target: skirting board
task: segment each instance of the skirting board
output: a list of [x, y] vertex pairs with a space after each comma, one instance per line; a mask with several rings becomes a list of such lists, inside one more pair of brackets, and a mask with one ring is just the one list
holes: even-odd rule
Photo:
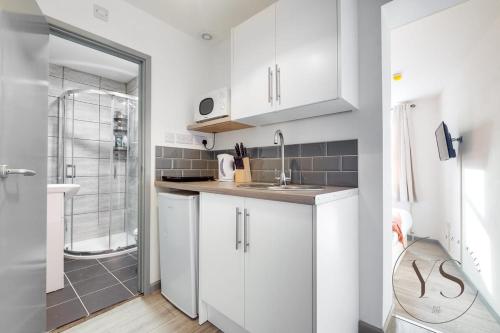
[[152, 293], [156, 291], [161, 289], [161, 281], [157, 281], [155, 282], [154, 282], [150, 284], [150, 288], [149, 292]]
[[381, 329], [365, 322], [360, 320], [359, 322], [358, 329], [358, 333], [383, 333], [385, 332]]

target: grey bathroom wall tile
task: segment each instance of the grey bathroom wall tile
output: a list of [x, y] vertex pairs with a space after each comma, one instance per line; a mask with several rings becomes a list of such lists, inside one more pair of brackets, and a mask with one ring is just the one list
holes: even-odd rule
[[341, 169], [341, 158], [337, 156], [332, 156], [334, 157], [314, 157], [313, 160], [313, 170], [316, 171], [340, 171]]
[[179, 159], [173, 159], [172, 169], [191, 169], [191, 160]]
[[78, 192], [79, 195], [98, 194], [98, 177], [76, 177], [74, 181], [75, 183], [80, 185], [80, 188]]
[[294, 184], [301, 184], [301, 172], [299, 171], [293, 171], [292, 169], [291, 178], [291, 183]]
[[100, 88], [102, 89], [109, 90], [115, 92], [126, 93], [126, 85], [125, 83], [105, 78], [101, 78]]
[[59, 78], [63, 78], [63, 67], [59, 65], [53, 64], [49, 64], [49, 76], [53, 76]]
[[276, 182], [275, 178], [275, 174], [274, 171], [258, 170], [256, 171], [252, 171], [252, 181], [255, 182], [259, 182], [272, 183]]
[[137, 78], [134, 78], [126, 83], [126, 90], [127, 94], [131, 94], [136, 90], [138, 89], [138, 82]]
[[301, 182], [302, 184], [311, 185], [326, 185], [326, 180], [327, 182], [326, 176], [326, 172], [314, 172], [304, 171], [302, 172], [301, 173]]
[[[98, 159], [90, 158], [75, 158], [74, 157], [73, 162], [75, 165], [76, 172], [76, 176], [79, 177], [98, 176], [99, 166], [99, 161]], [[72, 163], [71, 159], [67, 158], [66, 160], [66, 164], [72, 164]]]
[[209, 160], [213, 159], [213, 152], [205, 150], [201, 150], [200, 153], [200, 158], [204, 160]]
[[59, 125], [59, 119], [61, 118], [51, 116], [49, 117], [48, 118], [48, 136], [51, 137], [58, 137]]
[[111, 141], [99, 141], [99, 154], [100, 158], [107, 159], [109, 159], [113, 157], [113, 142]]
[[206, 160], [192, 160], [192, 168], [195, 169], [207, 169], [208, 165], [208, 161]]
[[126, 103], [126, 99], [119, 97], [111, 95], [100, 95], [99, 102], [100, 100], [100, 105], [103, 106], [111, 108], [115, 111], [122, 111], [122, 113], [125, 109]]
[[109, 107], [104, 106], [100, 105], [99, 108], [99, 122], [106, 124], [111, 124], [113, 119], [114, 113], [114, 111]]
[[183, 149], [183, 158], [186, 159], [200, 159], [200, 150], [194, 149], [185, 149], [187, 148]]
[[163, 147], [163, 157], [168, 158], [182, 158], [182, 148], [172, 147]]
[[49, 76], [48, 79], [49, 86], [48, 91], [48, 95], [54, 97], [58, 97], [62, 94], [63, 90], [63, 80], [60, 78], [52, 76]]
[[312, 158], [306, 157], [308, 158], [289, 158], [288, 161], [289, 168], [290, 168], [294, 171], [311, 171], [313, 170], [312, 165]]
[[358, 169], [358, 157], [356, 156], [342, 156], [342, 171], [357, 171]]
[[204, 170], [200, 170], [200, 176], [210, 176], [214, 177], [214, 170], [206, 169], [202, 169]]
[[155, 157], [162, 157], [163, 155], [163, 148], [160, 146], [155, 146]]
[[58, 148], [58, 139], [59, 138], [50, 136], [49, 138], [48, 136], [48, 157], [55, 157], [57, 156]]
[[79, 120], [94, 122], [99, 122], [99, 106], [94, 104], [87, 103], [76, 101], [75, 101], [73, 109], [74, 117], [74, 119]]
[[98, 158], [99, 158], [99, 141], [87, 140], [74, 139], [73, 142], [73, 156], [75, 157]]
[[260, 150], [256, 147], [252, 148], [247, 148], [247, 154], [249, 158], [258, 158], [259, 151]]
[[113, 133], [112, 126], [109, 124], [100, 124], [99, 134], [100, 136], [100, 141], [112, 141], [113, 139]]
[[64, 79], [92, 86], [96, 88], [99, 88], [99, 82], [100, 80], [98, 76], [92, 74], [86, 73], [79, 71], [66, 67], [64, 67]]
[[[97, 212], [98, 208], [98, 194], [92, 195], [75, 195], [73, 198], [73, 214], [79, 214]], [[66, 215], [72, 214], [70, 210], [66, 209]]]
[[[281, 160], [277, 158], [268, 158], [266, 159], [251, 159], [250, 162], [250, 169], [253, 170], [274, 170], [281, 169]], [[285, 168], [287, 169], [288, 167], [287, 163], [285, 163]]]
[[301, 153], [300, 157], [324, 156], [326, 155], [326, 143], [310, 143], [306, 144], [301, 144], [300, 147]]
[[98, 160], [99, 166], [99, 176], [113, 176], [114, 178], [115, 172], [115, 168], [116, 170], [116, 176], [125, 176], [126, 172], [126, 161], [121, 160], [109, 159], [100, 159]]
[[99, 177], [99, 193], [105, 194], [108, 193], [124, 193], [126, 190], [126, 181], [125, 176], [110, 177], [102, 176], [104, 177]]
[[357, 155], [358, 153], [358, 147], [357, 140], [345, 140], [343, 141], [338, 141], [328, 142], [327, 145], [327, 153], [329, 156], [344, 155]]
[[199, 177], [200, 175], [200, 170], [182, 170], [182, 176], [185, 177]]
[[173, 165], [173, 160], [169, 158], [156, 158], [155, 165], [155, 169], [172, 169]]
[[[172, 177], [178, 177], [182, 176], [182, 170], [178, 170], [178, 169], [176, 170], [159, 170], [161, 174], [161, 176]], [[160, 178], [159, 180], [161, 180]]]
[[59, 115], [59, 101], [57, 97], [49, 96], [48, 99], [48, 116], [58, 117]]
[[[99, 123], [88, 122], [84, 121], [75, 120], [73, 123], [74, 133], [73, 131], [73, 136], [75, 139], [94, 140], [99, 140]], [[69, 127], [67, 131], [68, 135], [71, 135], [71, 127]]]
[[155, 180], [160, 181], [158, 180], [162, 180], [161, 177], [162, 177], [161, 175], [162, 171], [160, 170], [155, 170]]
[[280, 155], [279, 154], [278, 146], [268, 146], [266, 147], [259, 147], [259, 158], [276, 158]]
[[285, 145], [285, 157], [299, 157], [300, 155], [300, 145], [296, 144], [292, 145]]
[[[78, 93], [73, 95], [75, 100], [76, 101], [85, 102], [95, 104], [99, 104], [99, 96], [98, 94], [88, 93]], [[95, 89], [96, 87], [89, 85], [83, 84], [69, 80], [64, 79], [63, 82], [63, 88], [66, 92], [68, 90], [81, 89]]]
[[57, 158], [55, 157], [48, 157], [47, 164], [47, 177], [50, 178], [56, 178], [57, 176]]
[[358, 185], [358, 173], [356, 172], [328, 172], [327, 177], [327, 184], [331, 186], [336, 186], [357, 187]]

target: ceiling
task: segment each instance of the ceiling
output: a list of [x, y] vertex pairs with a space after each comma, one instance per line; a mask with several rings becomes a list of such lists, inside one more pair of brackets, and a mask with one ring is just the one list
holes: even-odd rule
[[207, 32], [213, 35], [215, 41], [222, 40], [228, 36], [231, 27], [235, 26], [244, 21], [276, 1], [277, 0], [167, 0], [123, 0], [130, 4], [156, 17], [170, 25], [195, 37], [200, 37], [201, 33]]
[[392, 104], [440, 94], [447, 83], [453, 80], [456, 72], [465, 61], [476, 45], [486, 33], [500, 18], [500, 0], [471, 0], [462, 4], [394, 30], [391, 37], [391, 61], [392, 73], [402, 72], [403, 78], [399, 81], [392, 81]]
[[72, 68], [73, 69], [85, 72], [121, 82], [127, 82], [138, 76], [138, 65], [136, 64], [94, 49], [60, 38], [56, 36], [50, 35], [49, 44], [49, 58], [51, 63]]

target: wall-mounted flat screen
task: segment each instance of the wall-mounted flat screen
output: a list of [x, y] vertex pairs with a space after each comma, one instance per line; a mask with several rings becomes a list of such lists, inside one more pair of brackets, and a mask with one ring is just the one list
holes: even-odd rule
[[440, 161], [444, 161], [456, 157], [456, 152], [453, 146], [453, 141], [448, 129], [447, 125], [442, 121], [435, 133]]

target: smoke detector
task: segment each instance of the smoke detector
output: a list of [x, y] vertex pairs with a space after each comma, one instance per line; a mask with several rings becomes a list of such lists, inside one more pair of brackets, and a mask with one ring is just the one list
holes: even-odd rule
[[201, 38], [204, 40], [208, 40], [207, 41], [214, 39], [213, 38], [212, 34], [208, 33], [209, 32], [205, 32], [201, 34]]

